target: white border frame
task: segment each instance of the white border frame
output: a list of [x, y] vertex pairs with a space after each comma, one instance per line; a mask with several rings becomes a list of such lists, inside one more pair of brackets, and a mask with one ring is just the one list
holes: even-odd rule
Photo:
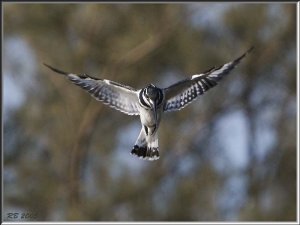
[[[282, 3], [284, 4], [293, 3], [297, 4], [297, 21], [296, 25], [297, 37], [297, 80], [297, 116], [297, 160], [297, 176], [296, 180], [297, 188], [296, 194], [297, 200], [297, 204], [296, 208], [297, 212], [296, 222], [262, 222], [264, 221], [256, 222], [194, 222], [164, 222], [160, 221], [156, 222], [39, 222], [41, 221], [33, 222], [24, 222], [20, 221], [10, 222], [1, 222], [1, 224], [48, 224], [110, 224], [299, 224], [299, 187], [299, 75], [300, 77], [299, 70], [299, 34], [300, 2], [291, 1], [285, 2], [258, 2], [225, 2], [227, 3], [251, 3], [255, 4], [268, 3]], [[60, 1], [46, 2], [14, 1], [16, 2], [3, 1], [3, 3], [10, 3], [14, 4], [18, 3], [47, 4], [56, 4], [63, 3], [72, 4], [87, 3], [116, 4], [128, 4], [132, 3], [137, 4], [153, 4], [151, 3], [160, 4], [168, 4], [172, 3], [177, 4], [185, 4], [198, 2], [182, 1], [175, 2], [169, 1], [151, 2], [116, 2], [88, 2], [90, 1], [84, 2], [77, 1], [75, 2]], [[3, 218], [4, 209], [3, 192], [4, 182], [2, 178], [1, 182], [2, 186], [2, 199], [1, 203], [2, 209], [1, 213]], [[1, 162], [2, 164], [1, 169], [4, 170], [4, 156], [2, 150], [1, 152], [2, 158]], [[1, 1], [2, 25], [3, 25], [3, 6]], [[3, 139], [3, 113], [1, 118], [2, 124], [2, 141]], [[2, 33], [1, 42], [3, 45], [3, 26], [2, 27]], [[208, 3], [220, 3], [218, 2], [205, 2]], [[0, 55], [3, 56], [3, 50]], [[3, 141], [1, 146], [3, 150]], [[3, 89], [3, 82], [2, 84], [2, 91]], [[3, 107], [3, 100], [2, 102], [2, 109]], [[3, 96], [3, 90], [2, 92], [2, 98]]]

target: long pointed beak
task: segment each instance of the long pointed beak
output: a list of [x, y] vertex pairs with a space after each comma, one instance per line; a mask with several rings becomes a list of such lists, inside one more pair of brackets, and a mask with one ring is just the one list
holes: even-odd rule
[[150, 101], [151, 105], [153, 109], [154, 116], [155, 120], [155, 124], [157, 124], [157, 107], [155, 103], [156, 102]]

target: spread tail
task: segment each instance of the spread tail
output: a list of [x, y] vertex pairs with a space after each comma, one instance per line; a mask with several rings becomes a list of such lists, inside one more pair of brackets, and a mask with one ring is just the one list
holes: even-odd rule
[[146, 136], [144, 129], [142, 129], [136, 142], [131, 152], [132, 155], [135, 155], [142, 159], [151, 161], [159, 159], [158, 137], [156, 132], [152, 135]]

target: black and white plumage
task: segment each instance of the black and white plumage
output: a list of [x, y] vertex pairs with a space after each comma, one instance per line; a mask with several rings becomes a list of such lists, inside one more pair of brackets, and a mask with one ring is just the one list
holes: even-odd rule
[[207, 71], [200, 74], [193, 75], [190, 79], [183, 80], [172, 85], [166, 88], [159, 88], [152, 84], [144, 88], [138, 90], [131, 87], [120, 84], [116, 82], [104, 79], [95, 78], [85, 74], [78, 74], [68, 73], [57, 69], [49, 65], [43, 64], [53, 71], [66, 76], [70, 81], [84, 89], [92, 95], [97, 100], [101, 101], [109, 106], [129, 115], [139, 115], [141, 120], [142, 128], [131, 153], [141, 158], [149, 160], [155, 160], [159, 158], [158, 137], [157, 133], [163, 112], [180, 110], [196, 99], [199, 96], [203, 94], [211, 88], [217, 85], [221, 79], [229, 73], [253, 48], [253, 47], [236, 59], [219, 67], [214, 67]]

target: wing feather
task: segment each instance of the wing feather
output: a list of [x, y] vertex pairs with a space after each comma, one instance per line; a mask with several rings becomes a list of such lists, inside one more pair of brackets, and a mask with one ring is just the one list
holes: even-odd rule
[[172, 111], [179, 110], [183, 108], [189, 104], [199, 96], [203, 94], [210, 89], [218, 84], [221, 79], [225, 76], [232, 70], [233, 70], [238, 63], [251, 51], [252, 51], [253, 47], [252, 47], [242, 55], [236, 59], [230, 62], [218, 67], [214, 67], [200, 74], [193, 75], [190, 79], [186, 79], [170, 86], [164, 89], [164, 92], [166, 97], [166, 101], [164, 105], [164, 111]]
[[82, 75], [77, 74], [69, 73], [62, 71], [44, 63], [45, 67], [46, 66], [55, 72], [67, 76], [69, 80], [78, 86], [82, 88], [91, 94], [96, 100], [100, 101], [109, 106], [126, 114], [131, 115], [139, 115], [139, 109], [138, 92], [134, 88], [120, 84], [116, 82], [108, 80], [95, 78], [90, 76], [86, 74], [80, 74]]

